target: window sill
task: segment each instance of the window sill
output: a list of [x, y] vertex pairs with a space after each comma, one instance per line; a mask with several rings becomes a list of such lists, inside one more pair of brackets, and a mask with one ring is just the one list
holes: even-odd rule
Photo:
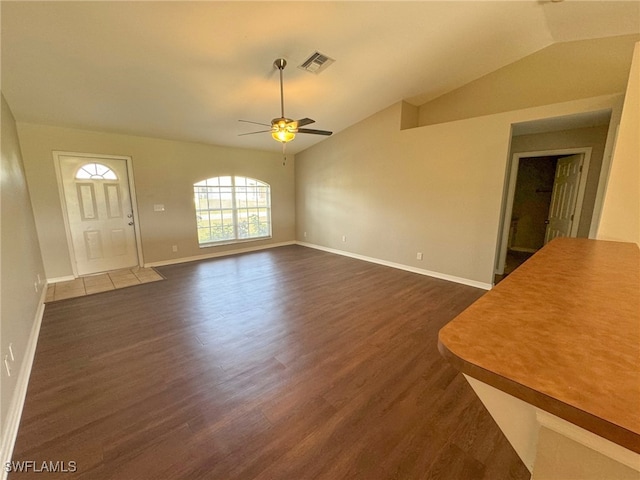
[[203, 244], [199, 244], [199, 248], [207, 248], [224, 246], [240, 244], [248, 243], [256, 241], [271, 239], [272, 237], [270, 234], [269, 236], [255, 237], [247, 239], [233, 240], [207, 243]]

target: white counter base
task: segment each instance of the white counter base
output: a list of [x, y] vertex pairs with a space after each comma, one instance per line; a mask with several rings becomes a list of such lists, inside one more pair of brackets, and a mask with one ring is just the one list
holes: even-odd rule
[[464, 374], [467, 380], [505, 435], [532, 475], [532, 480], [640, 480], [640, 455], [568, 422], [493, 387]]

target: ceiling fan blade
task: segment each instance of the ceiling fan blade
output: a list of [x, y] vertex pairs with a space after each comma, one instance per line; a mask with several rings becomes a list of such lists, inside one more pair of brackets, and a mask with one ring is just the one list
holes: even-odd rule
[[272, 125], [259, 122], [250, 121], [246, 120], [238, 120], [239, 122], [248, 123], [259, 125], [266, 126], [270, 127]]
[[256, 134], [261, 133], [272, 132], [272, 130], [270, 128], [269, 130], [265, 130], [252, 132], [238, 134], [238, 136], [243, 136]]
[[305, 118], [301, 119], [296, 121], [298, 122], [296, 122], [298, 126], [303, 126], [311, 124], [316, 122], [312, 119], [308, 118]]
[[319, 135], [323, 135], [328, 136], [333, 135], [331, 131], [322, 130], [299, 128], [298, 133], [314, 134]]

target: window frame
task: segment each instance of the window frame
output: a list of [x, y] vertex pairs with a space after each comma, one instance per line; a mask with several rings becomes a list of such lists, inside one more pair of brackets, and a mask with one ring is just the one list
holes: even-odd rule
[[[74, 176], [74, 180], [95, 180], [114, 181], [118, 181], [119, 179], [116, 173], [108, 166], [98, 162], [89, 162], [80, 166], [76, 171]], [[89, 170], [92, 166], [96, 173], [91, 173]], [[100, 169], [104, 169], [102, 173], [98, 173]]]
[[[270, 184], [255, 178], [238, 175], [221, 175], [202, 180], [193, 184], [194, 204], [196, 224], [196, 234], [199, 247], [203, 248], [242, 243], [272, 238], [271, 189]], [[208, 221], [209, 237], [212, 238], [211, 211], [224, 215], [224, 211], [231, 211], [233, 238], [226, 238], [218, 240], [201, 241], [200, 233], [202, 229], [199, 224], [201, 217], [200, 212], [207, 212]], [[266, 211], [266, 222], [259, 222], [259, 224], [266, 224], [268, 231], [265, 235], [242, 237], [240, 233], [241, 211], [247, 212], [252, 209], [257, 210], [259, 219], [261, 210]], [[252, 187], [266, 188], [266, 204], [259, 204], [251, 207], [239, 205], [238, 197], [239, 189]], [[231, 197], [231, 207], [223, 207], [223, 197], [224, 189], [230, 189]], [[210, 208], [209, 201], [211, 192], [219, 197], [219, 208]], [[207, 208], [200, 208], [200, 196], [206, 194]], [[223, 184], [223, 179], [230, 179], [231, 185]], [[240, 178], [244, 184], [237, 185]], [[217, 185], [209, 185], [208, 182], [217, 183]], [[221, 224], [224, 229], [224, 216]], [[247, 185], [252, 181], [254, 185]]]

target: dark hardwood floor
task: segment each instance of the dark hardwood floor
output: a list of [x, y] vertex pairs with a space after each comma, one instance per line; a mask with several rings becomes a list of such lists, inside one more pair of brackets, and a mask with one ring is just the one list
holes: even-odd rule
[[288, 246], [247, 254], [159, 268], [166, 281], [47, 304], [13, 460], [75, 462], [76, 473], [12, 473], [9, 478], [120, 479], [270, 479], [274, 480], [395, 479], [528, 479], [530, 475], [462, 376], [441, 358], [437, 350], [437, 331], [484, 292], [476, 289], [302, 247]]

